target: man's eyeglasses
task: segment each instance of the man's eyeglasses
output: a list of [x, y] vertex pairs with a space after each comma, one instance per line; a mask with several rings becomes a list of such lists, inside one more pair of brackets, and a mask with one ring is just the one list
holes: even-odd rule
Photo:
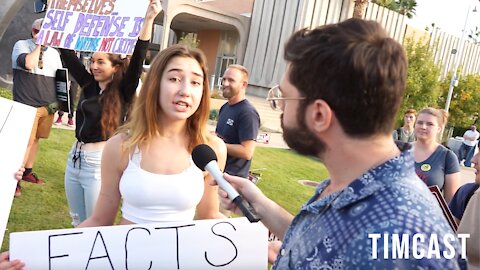
[[33, 35], [34, 33], [35, 35], [38, 34], [40, 30], [38, 29], [32, 28]]
[[276, 85], [269, 90], [267, 96], [267, 100], [273, 110], [283, 110], [285, 100], [304, 100], [307, 98], [305, 97], [290, 97], [292, 98], [287, 97], [283, 97], [283, 95], [278, 85]]

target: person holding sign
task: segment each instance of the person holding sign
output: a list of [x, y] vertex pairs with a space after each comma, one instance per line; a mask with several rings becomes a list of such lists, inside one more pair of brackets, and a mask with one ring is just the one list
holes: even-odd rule
[[445, 111], [433, 108], [424, 108], [419, 112], [414, 129], [417, 140], [413, 145], [413, 150], [415, 161], [415, 170], [420, 179], [424, 181], [427, 186], [437, 185], [441, 191], [443, 191], [446, 202], [449, 203], [457, 190], [461, 186], [460, 170], [460, 166], [456, 156], [453, 152], [437, 142], [437, 136], [441, 131], [447, 120], [447, 114]]
[[[9, 258], [9, 252], [7, 251], [5, 252], [0, 253], [0, 270], [19, 270], [24, 268], [25, 264], [22, 262], [18, 260], [10, 261]], [[21, 168], [15, 173], [15, 177], [18, 182], [22, 179], [25, 169]]]
[[[32, 169], [34, 165], [40, 138], [48, 138], [53, 121], [55, 111], [53, 105], [57, 100], [56, 94], [55, 77], [57, 69], [62, 68], [62, 64], [59, 53], [55, 48], [47, 47], [35, 43], [38, 34], [41, 28], [43, 19], [38, 19], [33, 22], [31, 32], [31, 39], [17, 41], [14, 46], [12, 54], [13, 82], [13, 100], [31, 106], [36, 107], [37, 111], [29, 142], [27, 148], [24, 160], [25, 171], [22, 180], [36, 184], [45, 184], [43, 180], [39, 179]], [[19, 181], [15, 195], [20, 196], [21, 194], [20, 183]]]
[[224, 217], [219, 212], [218, 188], [208, 185], [212, 178], [209, 174], [204, 173], [193, 163], [191, 155], [193, 148], [197, 145], [203, 143], [209, 144], [216, 153], [221, 169], [226, 165], [226, 147], [221, 139], [210, 134], [207, 129], [207, 123], [210, 105], [207, 67], [205, 57], [201, 51], [180, 45], [174, 45], [162, 51], [155, 57], [127, 122], [116, 135], [107, 141], [102, 158], [102, 185], [100, 195], [93, 215], [79, 226], [84, 227], [113, 225], [121, 198], [122, 202], [122, 217], [120, 224], [144, 223], [178, 221], [190, 221], [194, 219], [208, 219]]
[[65, 175], [65, 190], [74, 227], [78, 225], [92, 214], [100, 191], [101, 181], [101, 170], [100, 163], [103, 149], [107, 140], [111, 137], [124, 120], [129, 106], [132, 102], [143, 68], [143, 63], [148, 47], [154, 20], [161, 10], [160, 0], [150, 0], [143, 24], [139, 33], [139, 37], [129, 64], [129, 60], [124, 56], [99, 52], [94, 53], [90, 60], [89, 73], [73, 51], [61, 49], [61, 55], [66, 66], [83, 90], [82, 96], [77, 107], [75, 136], [78, 140], [73, 145], [68, 158]]
[[20, 261], [21, 260], [16, 260], [10, 261], [9, 258], [9, 251], [0, 253], [0, 270], [19, 270], [24, 269], [25, 265], [26, 264]]
[[[339, 23], [321, 26], [314, 29], [303, 29], [294, 33], [285, 45], [284, 56], [287, 62], [287, 68], [279, 86], [271, 89], [268, 94], [271, 108], [283, 110], [282, 119], [283, 137], [290, 147], [302, 154], [317, 157], [327, 168], [330, 178], [319, 183], [312, 198], [303, 206], [295, 217], [264, 195], [258, 187], [247, 179], [225, 174], [225, 178], [253, 207], [266, 227], [283, 241], [272, 269], [307, 269], [330, 268], [353, 269], [466, 269], [466, 262], [461, 257], [461, 244], [447, 222], [436, 200], [414, 171], [414, 159], [408, 144], [396, 145], [391, 133], [404, 93], [407, 71], [407, 61], [403, 47], [388, 35], [378, 22], [352, 18]], [[225, 191], [220, 190], [222, 206], [236, 213], [240, 213]], [[434, 256], [428, 250], [430, 239], [443, 239], [429, 246], [444, 255]], [[415, 245], [415, 234], [423, 238], [423, 244]], [[395, 245], [394, 239], [401, 239], [402, 244]], [[445, 236], [452, 241], [444, 243]]]

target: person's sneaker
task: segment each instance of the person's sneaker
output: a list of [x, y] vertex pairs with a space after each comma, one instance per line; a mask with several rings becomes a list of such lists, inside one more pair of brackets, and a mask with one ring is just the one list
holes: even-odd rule
[[62, 125], [62, 117], [61, 119], [60, 115], [54, 123], [56, 125]]
[[14, 197], [20, 197], [21, 195], [21, 187], [19, 183], [18, 182], [16, 188], [15, 192]]
[[22, 178], [22, 180], [35, 184], [45, 184], [45, 182], [37, 177], [35, 173], [32, 172], [27, 175], [24, 175]]
[[67, 126], [72, 127], [74, 126], [73, 118], [69, 118], [67, 124]]

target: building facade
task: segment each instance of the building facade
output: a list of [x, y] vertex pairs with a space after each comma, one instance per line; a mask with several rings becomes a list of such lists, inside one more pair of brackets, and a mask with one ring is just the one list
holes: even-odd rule
[[[218, 87], [221, 76], [228, 65], [236, 63], [246, 66], [250, 72], [248, 92], [265, 97], [267, 89], [278, 83], [286, 65], [283, 59], [283, 46], [290, 35], [296, 30], [307, 27], [311, 28], [326, 24], [340, 22], [353, 16], [354, 0], [242, 0], [238, 1], [228, 0], [162, 0], [163, 10], [156, 19], [149, 53], [146, 62], [147, 66], [158, 51], [176, 43], [184, 43], [197, 47], [205, 52], [208, 61], [209, 77], [212, 87]], [[480, 74], [480, 46], [466, 40], [464, 51], [458, 50], [462, 46], [458, 37], [443, 32], [438, 29], [428, 32], [408, 26], [406, 17], [369, 2], [363, 18], [377, 21], [382, 24], [391, 37], [402, 43], [405, 37], [423, 37], [430, 43], [436, 64], [442, 68], [442, 79], [454, 66], [455, 52], [459, 53], [461, 75]], [[11, 66], [10, 53], [15, 42], [19, 39], [28, 38], [30, 31], [30, 23], [44, 14], [33, 14], [33, 0], [2, 0], [6, 2], [0, 8], [0, 70], [0, 86], [9, 86], [11, 75]]]

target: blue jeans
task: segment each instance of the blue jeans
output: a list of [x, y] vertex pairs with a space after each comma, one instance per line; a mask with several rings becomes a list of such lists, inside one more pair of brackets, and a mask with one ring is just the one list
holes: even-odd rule
[[100, 192], [101, 182], [101, 168], [100, 166], [101, 162], [102, 150], [92, 151], [87, 152], [78, 147], [75, 142], [69, 154], [67, 162], [65, 174], [65, 187], [66, 195], [72, 219], [72, 225], [76, 226], [86, 219], [91, 216]]
[[469, 167], [471, 166], [471, 160], [475, 151], [475, 146], [469, 146], [463, 143], [462, 144], [459, 150], [459, 163], [464, 159], [465, 159], [464, 164], [464, 166]]
[[473, 157], [475, 150], [475, 146], [471, 148], [469, 152], [468, 152], [464, 162], [464, 166], [469, 167], [471, 167], [471, 160]]

